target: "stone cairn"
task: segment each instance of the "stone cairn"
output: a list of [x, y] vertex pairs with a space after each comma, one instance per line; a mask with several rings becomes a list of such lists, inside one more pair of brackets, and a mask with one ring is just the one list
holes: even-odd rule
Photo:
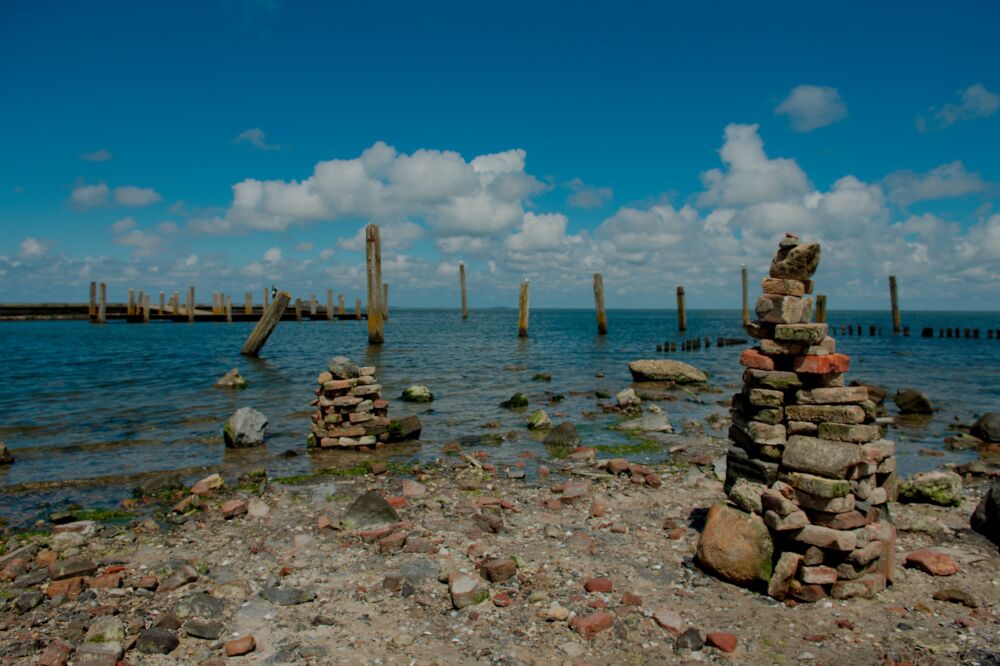
[[742, 352], [739, 362], [745, 367], [743, 391], [732, 398], [731, 447], [727, 457], [726, 493], [738, 506], [761, 515], [773, 542], [773, 569], [767, 589], [771, 597], [813, 602], [829, 596], [839, 599], [875, 596], [893, 579], [895, 533], [886, 504], [894, 498], [896, 478], [893, 442], [882, 438], [881, 428], [875, 424], [876, 408], [864, 386], [845, 386], [843, 375], [848, 369], [850, 357], [838, 353], [826, 323], [809, 323], [812, 317], [812, 278], [821, 257], [819, 244], [803, 243], [789, 233], [781, 242], [755, 307], [758, 318], [746, 327], [759, 344]]
[[388, 401], [381, 399], [381, 387], [376, 380], [374, 367], [359, 367], [345, 357], [336, 357], [330, 361], [328, 369], [317, 376], [316, 398], [309, 403], [317, 408], [312, 417], [312, 428], [307, 440], [310, 447], [329, 448], [346, 448], [373, 447], [389, 439]]

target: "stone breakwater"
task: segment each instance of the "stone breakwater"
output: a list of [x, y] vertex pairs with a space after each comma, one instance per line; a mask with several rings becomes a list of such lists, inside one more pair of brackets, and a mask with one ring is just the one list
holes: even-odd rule
[[309, 403], [317, 408], [312, 417], [312, 427], [307, 439], [310, 447], [328, 448], [347, 447], [374, 447], [380, 442], [386, 442], [389, 438], [388, 402], [381, 397], [381, 386], [376, 379], [374, 367], [359, 367], [345, 357], [336, 357], [330, 361], [328, 369], [317, 376], [316, 398]]
[[[896, 480], [893, 442], [882, 438], [882, 428], [875, 423], [876, 407], [864, 386], [844, 386], [844, 373], [849, 369], [850, 357], [839, 353], [825, 323], [809, 323], [812, 313], [812, 276], [820, 261], [820, 245], [803, 243], [789, 234], [780, 244], [756, 305], [757, 319], [746, 326], [758, 345], [741, 353], [740, 362], [745, 368], [742, 391], [733, 397], [725, 490], [732, 502], [752, 515], [746, 524], [756, 529], [758, 557], [762, 558], [757, 579], [767, 581], [770, 596], [813, 602], [829, 596], [839, 599], [874, 596], [892, 582], [896, 534], [886, 505], [894, 498]], [[707, 543], [702, 558], [712, 568], [713, 552]], [[722, 521], [720, 509], [709, 520]]]

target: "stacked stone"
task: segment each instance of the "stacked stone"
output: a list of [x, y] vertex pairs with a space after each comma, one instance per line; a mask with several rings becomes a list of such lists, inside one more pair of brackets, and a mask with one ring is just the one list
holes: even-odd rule
[[726, 492], [739, 507], [761, 514], [774, 542], [775, 563], [768, 590], [772, 597], [814, 601], [829, 596], [840, 599], [874, 596], [891, 581], [894, 562], [895, 530], [889, 519], [887, 502], [894, 499], [896, 475], [893, 442], [883, 439], [880, 427], [875, 424], [876, 408], [863, 386], [845, 387], [843, 374], [849, 369], [849, 357], [839, 353], [825, 323], [809, 323], [812, 315], [812, 277], [820, 261], [820, 245], [802, 243], [793, 235], [785, 235], [771, 265], [770, 276], [762, 281], [763, 293], [756, 305], [757, 319], [746, 326], [759, 345], [744, 351], [739, 361], [745, 366], [743, 391], [732, 398], [731, 448], [727, 457]]
[[381, 387], [376, 380], [374, 367], [359, 367], [344, 357], [336, 357], [330, 361], [328, 369], [317, 376], [316, 398], [309, 405], [318, 407], [312, 417], [312, 428], [307, 440], [310, 447], [329, 448], [349, 448], [373, 446], [388, 439], [388, 402], [381, 398]]

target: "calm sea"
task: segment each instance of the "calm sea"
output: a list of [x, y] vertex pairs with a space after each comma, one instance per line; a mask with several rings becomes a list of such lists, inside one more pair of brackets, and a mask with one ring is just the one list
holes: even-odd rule
[[[439, 458], [441, 443], [466, 436], [519, 431], [522, 437], [491, 448], [493, 462], [515, 462], [526, 449], [544, 458], [546, 449], [522, 427], [527, 413], [504, 410], [498, 404], [516, 391], [527, 393], [533, 405], [576, 423], [586, 444], [634, 444], [608, 427], [615, 417], [585, 418], [581, 413], [599, 411], [594, 391], [615, 392], [630, 385], [629, 360], [658, 357], [654, 347], [665, 340], [680, 341], [674, 311], [610, 310], [608, 336], [598, 337], [591, 310], [533, 310], [528, 339], [517, 338], [515, 310], [475, 310], [465, 322], [457, 310], [394, 310], [386, 325], [386, 345], [376, 349], [366, 345], [366, 322], [282, 322], [256, 361], [239, 356], [252, 323], [130, 325], [118, 321], [101, 327], [85, 322], [24, 322], [0, 324], [4, 360], [0, 396], [0, 437], [18, 458], [17, 464], [0, 468], [0, 517], [17, 524], [74, 501], [89, 507], [111, 505], [126, 497], [142, 473], [176, 471], [188, 482], [219, 466], [228, 474], [265, 465], [272, 476], [293, 475], [335, 465], [355, 465], [366, 454], [306, 452], [305, 442], [315, 378], [333, 355], [347, 355], [362, 365], [375, 365], [392, 416], [419, 413], [424, 424], [423, 445], [399, 450], [398, 461]], [[946, 452], [944, 459], [917, 454], [921, 448], [942, 450], [951, 425], [970, 422], [982, 412], [1000, 409], [1000, 340], [985, 339], [985, 328], [1000, 328], [999, 313], [906, 312], [904, 323], [911, 328], [911, 337], [892, 336], [888, 312], [829, 312], [840, 350], [852, 356], [851, 379], [880, 384], [891, 390], [914, 386], [926, 392], [938, 410], [930, 421], [893, 430], [889, 436], [898, 441], [899, 467], [904, 474], [972, 458], [969, 452]], [[726, 410], [718, 403], [738, 388], [742, 370], [737, 361], [741, 347], [716, 348], [717, 336], [744, 337], [738, 311], [690, 311], [688, 337], [712, 336], [711, 348], [669, 355], [702, 368], [722, 393], [682, 393], [676, 401], [662, 403], [675, 427]], [[255, 407], [271, 419], [267, 447], [249, 451], [226, 451], [221, 434], [225, 417], [244, 404]], [[925, 339], [918, 336], [923, 326], [983, 328], [981, 339]], [[430, 405], [410, 405], [397, 400], [404, 387], [417, 383], [429, 386], [437, 399]], [[251, 384], [245, 392], [214, 389], [214, 380], [235, 366]], [[840, 336], [840, 324], [863, 324], [865, 336]], [[638, 461], [662, 460], [666, 451], [634, 456]], [[867, 336], [871, 324], [883, 327], [882, 337]], [[552, 382], [531, 381], [540, 372], [551, 373]], [[553, 394], [566, 396], [562, 403], [550, 404]], [[490, 421], [500, 421], [500, 428], [483, 428]], [[72, 482], [54, 488], [47, 482]]]

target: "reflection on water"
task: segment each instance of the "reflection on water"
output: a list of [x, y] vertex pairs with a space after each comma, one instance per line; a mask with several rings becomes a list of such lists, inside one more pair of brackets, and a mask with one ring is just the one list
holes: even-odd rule
[[[386, 345], [369, 349], [365, 321], [282, 322], [269, 340], [262, 359], [247, 359], [238, 353], [253, 323], [109, 325], [97, 326], [84, 322], [25, 322], [0, 324], [5, 353], [4, 380], [0, 385], [0, 436], [21, 460], [0, 472], [0, 488], [45, 481], [128, 476], [158, 471], [267, 466], [272, 475], [298, 474], [329, 465], [351, 466], [363, 457], [355, 453], [307, 453], [304, 446], [314, 379], [332, 355], [344, 354], [363, 365], [375, 365], [393, 416], [421, 414], [424, 445], [398, 452], [401, 460], [439, 457], [440, 443], [472, 434], [519, 432], [521, 438], [490, 449], [495, 463], [514, 463], [525, 449], [544, 457], [544, 447], [522, 427], [527, 413], [501, 409], [498, 404], [516, 391], [527, 393], [533, 408], [545, 408], [555, 421], [572, 420], [580, 427], [586, 444], [626, 444], [630, 441], [608, 428], [615, 418], [601, 414], [591, 422], [582, 413], [598, 411], [595, 390], [613, 394], [630, 383], [627, 361], [657, 356], [655, 346], [667, 339], [680, 341], [673, 311], [610, 311], [609, 336], [597, 337], [592, 311], [533, 310], [529, 338], [517, 338], [514, 310], [475, 311], [463, 322], [459, 310], [394, 310], [386, 326]], [[831, 313], [841, 351], [853, 355], [850, 377], [895, 389], [912, 385], [926, 391], [939, 410], [929, 422], [908, 422], [890, 435], [898, 441], [899, 466], [904, 473], [935, 467], [944, 459], [918, 455], [919, 448], [939, 449], [953, 422], [970, 422], [977, 413], [1000, 409], [1000, 340], [839, 336], [839, 324], [874, 324], [891, 331], [888, 313]], [[713, 348], [671, 355], [702, 368], [722, 394], [675, 392], [675, 400], [662, 403], [675, 425], [726, 410], [718, 404], [740, 385], [741, 369], [737, 361], [741, 347]], [[227, 416], [240, 406], [251, 405], [270, 417], [270, 436], [266, 448], [235, 454], [222, 445], [221, 426]], [[689, 336], [743, 337], [737, 311], [689, 311]], [[977, 313], [906, 313], [907, 325], [917, 332], [922, 326], [1000, 328], [998, 315]], [[72, 498], [91, 504], [118, 501], [128, 489], [103, 482], [94, 487], [70, 488]], [[63, 497], [55, 492], [4, 494], [0, 516], [40, 501], [55, 502]], [[397, 399], [406, 385], [428, 384], [437, 399], [430, 405], [409, 405]], [[251, 384], [244, 392], [214, 389], [214, 380], [236, 366]], [[970, 452], [948, 452], [945, 460], [966, 460]], [[551, 373], [552, 382], [532, 382], [536, 372]], [[557, 393], [566, 400], [554, 405], [548, 399]], [[646, 454], [639, 458], [656, 460], [666, 454]], [[288, 449], [301, 453], [295, 457], [281, 457]]]

